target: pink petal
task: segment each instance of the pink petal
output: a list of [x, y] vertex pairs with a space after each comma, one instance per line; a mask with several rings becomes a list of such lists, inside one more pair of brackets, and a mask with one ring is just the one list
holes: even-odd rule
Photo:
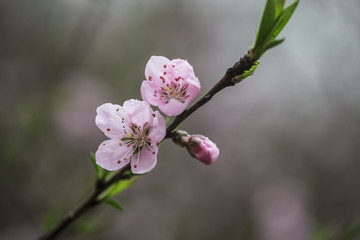
[[183, 103], [179, 101], [174, 99], [170, 99], [168, 103], [167, 104], [163, 106], [159, 106], [159, 109], [164, 113], [169, 116], [176, 116], [180, 114], [185, 110], [189, 103], [189, 101], [187, 101]]
[[148, 147], [143, 147], [141, 151], [137, 154], [132, 157], [131, 164], [131, 168], [133, 173], [138, 174], [143, 174], [151, 171], [155, 166], [157, 162], [157, 156], [158, 150], [157, 146], [155, 142], [151, 142], [151, 149]]
[[119, 139], [125, 136], [126, 136], [124, 132], [123, 131], [122, 117], [124, 116], [124, 112], [122, 107], [118, 105], [116, 105], [109, 103], [105, 103], [97, 108], [96, 113], [97, 111], [97, 117], [96, 115], [95, 122], [96, 124], [103, 133], [108, 137], [112, 139]]
[[[146, 79], [157, 83], [161, 85], [162, 83], [162, 79], [161, 81], [160, 76], [164, 76], [164, 71], [172, 70], [172, 68], [170, 68], [171, 64], [171, 61], [165, 57], [161, 56], [151, 56], [151, 57], [147, 63], [145, 69], [145, 73]], [[165, 68], [163, 67], [166, 66]]]
[[189, 87], [196, 88], [197, 90], [196, 94], [194, 91], [195, 96], [194, 97], [199, 93], [201, 87], [200, 86], [200, 82], [197, 77], [193, 74], [190, 74], [186, 80], [186, 81], [189, 85]]
[[187, 94], [190, 96], [185, 100], [190, 103], [199, 93], [200, 91], [200, 83], [198, 79], [194, 76], [189, 76], [189, 78], [185, 81], [188, 83]]
[[150, 129], [148, 136], [151, 140], [157, 143], [158, 143], [161, 141], [162, 141], [166, 134], [166, 129], [165, 120], [163, 116], [158, 112], [160, 111], [156, 111], [154, 112], [155, 116], [153, 119], [152, 124], [151, 123], [152, 127]]
[[148, 124], [151, 119], [153, 111], [148, 103], [142, 101], [131, 99], [132, 100], [125, 101], [123, 105], [124, 110], [125, 110], [130, 122], [134, 123], [138, 126], [142, 126], [147, 122]]
[[144, 81], [142, 82], [141, 89], [141, 93], [142, 99], [152, 105], [156, 106], [160, 106], [165, 104], [165, 102], [160, 100], [159, 99], [161, 89], [155, 88], [153, 88], [149, 82], [150, 81]]
[[115, 171], [123, 167], [129, 163], [130, 161], [130, 157], [132, 154], [133, 149], [129, 148], [124, 145], [121, 146], [119, 145], [120, 141], [116, 140], [107, 140], [100, 144], [98, 149], [96, 153], [95, 152], [96, 162], [100, 167], [110, 171]]
[[187, 79], [189, 75], [194, 75], [193, 67], [185, 60], [181, 59], [174, 59], [170, 62], [176, 67], [174, 68], [175, 74], [174, 72], [175, 76], [176, 77], [180, 76], [183, 77], [185, 81]]

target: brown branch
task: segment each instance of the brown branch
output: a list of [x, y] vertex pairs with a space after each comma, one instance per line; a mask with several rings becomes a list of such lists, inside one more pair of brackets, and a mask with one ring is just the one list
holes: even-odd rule
[[225, 74], [216, 85], [212, 88], [200, 99], [189, 108], [175, 118], [173, 122], [167, 127], [166, 136], [165, 138], [172, 138], [172, 133], [181, 122], [182, 122], [189, 116], [199, 108], [209, 101], [210, 101], [213, 96], [218, 92], [223, 89], [230, 86], [234, 86], [237, 82], [236, 77], [244, 73], [245, 71], [250, 69], [255, 63], [258, 59], [252, 58], [252, 49], [237, 62], [232, 67], [227, 70]]

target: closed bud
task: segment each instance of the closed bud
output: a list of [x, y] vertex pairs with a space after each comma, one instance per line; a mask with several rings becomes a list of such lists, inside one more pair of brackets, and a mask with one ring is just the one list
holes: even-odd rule
[[202, 135], [190, 135], [188, 144], [186, 146], [190, 154], [195, 158], [207, 165], [209, 165], [217, 159], [219, 155], [219, 150], [215, 143], [206, 137]]

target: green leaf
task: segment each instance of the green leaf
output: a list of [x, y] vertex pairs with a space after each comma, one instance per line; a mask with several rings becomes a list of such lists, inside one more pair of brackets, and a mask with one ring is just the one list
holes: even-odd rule
[[284, 8], [285, 0], [275, 0], [275, 18], [277, 18], [283, 10]]
[[124, 208], [120, 203], [113, 199], [107, 199], [103, 201], [105, 203], [121, 211], [124, 211]]
[[[254, 59], [258, 59], [259, 57], [265, 53], [265, 51], [279, 44], [283, 41], [283, 39], [279, 40], [275, 40], [276, 37], [281, 31], [285, 26], [291, 17], [296, 8], [298, 4], [299, 0], [296, 0], [295, 2], [282, 11], [278, 17], [277, 18], [271, 30], [268, 34], [263, 41], [253, 47], [253, 55]], [[279, 0], [277, 4], [281, 4], [281, 1]]]
[[276, 19], [275, 12], [275, 0], [267, 0], [262, 17], [259, 28], [253, 48], [255, 48], [259, 45], [262, 44], [267, 37], [270, 33], [271, 29], [272, 29]]
[[102, 179], [103, 175], [103, 172], [99, 165], [96, 164], [96, 160], [95, 156], [93, 152], [91, 152], [90, 155], [92, 162], [93, 165], [97, 175], [98, 179]]
[[291, 17], [295, 10], [299, 2], [299, 0], [298, 0], [293, 3], [294, 4], [289, 5], [286, 9], [282, 11], [278, 18], [277, 18], [274, 26], [272, 30], [271, 29], [271, 34], [268, 39], [269, 40], [275, 39], [276, 37], [281, 31], [285, 26]]
[[257, 68], [259, 64], [259, 61], [256, 61], [254, 65], [248, 70], [246, 71], [242, 74], [240, 79], [242, 80], [252, 75], [253, 75], [253, 74]]
[[256, 61], [254, 65], [252, 65], [252, 67], [248, 70], [244, 72], [244, 73], [233, 78], [232, 81], [233, 81], [235, 85], [236, 84], [240, 82], [244, 79], [252, 75], [253, 75], [253, 74], [257, 68], [259, 64], [259, 61]]
[[99, 196], [99, 200], [104, 201], [102, 200], [108, 199], [116, 195], [126, 189], [134, 182], [139, 178], [135, 176], [135, 177], [133, 176], [132, 178], [123, 180], [117, 182], [112, 185]]
[[262, 52], [264, 52], [271, 48], [272, 48], [282, 43], [285, 39], [283, 38], [281, 39], [279, 39], [268, 42], [265, 44], [262, 50]]

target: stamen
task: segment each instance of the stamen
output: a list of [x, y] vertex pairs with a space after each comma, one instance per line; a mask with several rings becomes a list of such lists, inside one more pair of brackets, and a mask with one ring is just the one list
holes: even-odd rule
[[138, 157], [134, 165], [134, 168], [137, 168], [137, 165], [139, 161], [140, 157], [140, 151], [141, 153], [140, 149], [137, 153]]
[[120, 159], [126, 160], [128, 158], [126, 158], [131, 151], [133, 149], [130, 148]]

